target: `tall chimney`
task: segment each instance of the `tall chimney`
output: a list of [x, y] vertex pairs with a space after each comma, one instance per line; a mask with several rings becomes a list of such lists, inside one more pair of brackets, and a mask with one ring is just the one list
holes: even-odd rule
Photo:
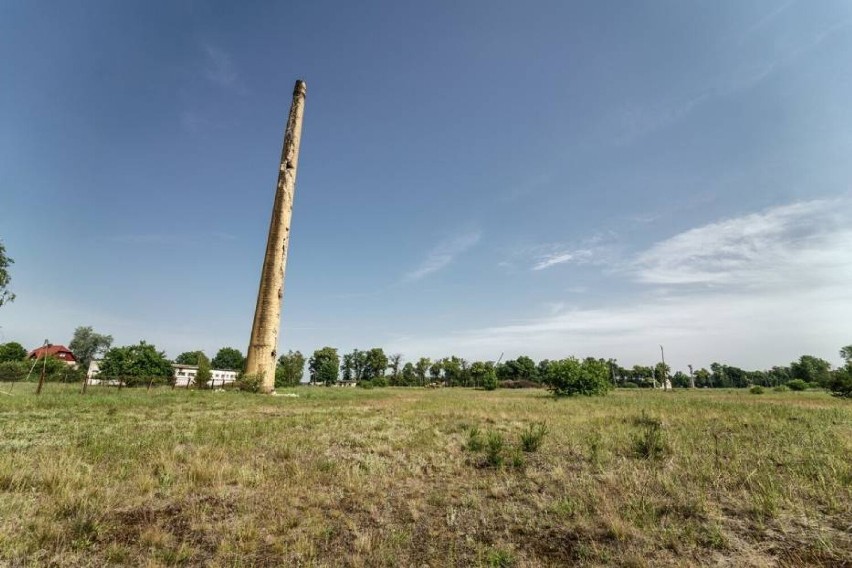
[[265, 255], [263, 263], [255, 313], [247, 356], [245, 373], [262, 377], [261, 392], [270, 393], [274, 390], [274, 383], [281, 315], [281, 309], [293, 203], [306, 90], [305, 81], [297, 80], [295, 86], [284, 139], [278, 178]]

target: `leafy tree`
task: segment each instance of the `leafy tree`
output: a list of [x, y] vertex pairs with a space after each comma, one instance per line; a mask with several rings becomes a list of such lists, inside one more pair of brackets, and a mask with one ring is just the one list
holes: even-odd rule
[[289, 350], [288, 353], [279, 357], [275, 377], [275, 387], [288, 387], [297, 386], [301, 381], [304, 372], [305, 362], [305, 357], [298, 351]]
[[539, 381], [543, 380], [547, 375], [548, 371], [551, 361], [547, 359], [543, 359], [538, 363], [536, 368]]
[[706, 368], [701, 368], [694, 372], [694, 376], [696, 387], [702, 388], [703, 387], [708, 387], [712, 386], [712, 375]]
[[20, 343], [14, 342], [8, 342], [10, 343], [0, 344], [0, 362], [21, 361], [25, 359], [27, 355], [27, 351]]
[[338, 369], [340, 362], [337, 349], [330, 347], [325, 347], [315, 351], [309, 361], [309, 367], [310, 379], [312, 383], [322, 383], [328, 385], [332, 385], [338, 380]]
[[417, 382], [417, 377], [414, 364], [410, 362], [406, 362], [402, 369], [401, 376], [401, 386], [412, 386]]
[[436, 383], [441, 380], [441, 373], [443, 368], [442, 361], [436, 361], [431, 364], [429, 368], [429, 372], [431, 380]]
[[373, 380], [380, 377], [384, 377], [388, 366], [389, 361], [382, 348], [373, 348], [366, 352], [364, 373], [367, 380]]
[[391, 373], [389, 380], [390, 385], [395, 386], [400, 386], [402, 383], [400, 372], [400, 367], [402, 358], [402, 354], [396, 353], [388, 357], [388, 368], [390, 369]]
[[190, 351], [188, 352], [184, 352], [178, 355], [175, 360], [175, 363], [179, 364], [188, 365], [198, 365], [199, 357], [204, 355], [202, 351]]
[[417, 362], [415, 366], [414, 371], [418, 381], [418, 384], [421, 386], [425, 385], [426, 381], [426, 377], [428, 372], [431, 367], [431, 360], [425, 357], [421, 357]]
[[5, 247], [1, 241], [0, 244], [0, 308], [6, 303], [12, 302], [15, 298], [15, 294], [8, 289], [11, 279], [8, 268], [14, 261], [6, 255]]
[[672, 386], [679, 388], [687, 388], [690, 386], [689, 377], [688, 375], [681, 371], [677, 371], [672, 377]]
[[229, 347], [222, 347], [217, 353], [211, 362], [212, 367], [216, 369], [226, 370], [243, 371], [245, 367], [245, 358], [239, 349]]
[[467, 386], [468, 380], [468, 365], [465, 360], [455, 356], [451, 356], [440, 361], [440, 364], [445, 382], [450, 386]]
[[852, 344], [845, 346], [840, 349], [840, 355], [845, 361], [848, 364], [852, 363]]
[[655, 365], [654, 370], [654, 376], [662, 388], [665, 383], [666, 378], [668, 378], [670, 371], [670, 366], [662, 362], [660, 362]]
[[140, 341], [138, 345], [111, 348], [106, 352], [100, 365], [100, 374], [104, 377], [122, 380], [128, 386], [146, 383], [149, 379], [153, 378], [158, 382], [169, 382], [173, 376], [173, 370], [171, 364], [162, 351], [157, 351], [155, 346], [144, 341]]
[[68, 346], [73, 353], [80, 367], [84, 369], [87, 369], [91, 361], [103, 355], [112, 345], [113, 339], [112, 335], [105, 335], [94, 332], [92, 326], [80, 326], [75, 329], [73, 336]]
[[773, 366], [767, 373], [767, 379], [770, 386], [783, 385], [790, 381], [792, 377], [789, 367], [785, 367]]
[[491, 362], [482, 362], [478, 361], [471, 364], [470, 369], [470, 375], [473, 382], [474, 386], [480, 386], [486, 390], [495, 390], [497, 387], [497, 377], [494, 366]]
[[832, 372], [831, 378], [827, 386], [834, 396], [845, 398], [852, 398], [852, 359], [845, 366]]
[[205, 388], [211, 380], [212, 376], [210, 360], [202, 352], [198, 352], [197, 363], [198, 368], [195, 376], [194, 383], [197, 388]]
[[828, 361], [809, 355], [804, 355], [797, 361], [790, 364], [792, 378], [801, 380], [807, 383], [815, 383], [825, 387], [830, 380], [831, 376], [830, 371], [831, 365]]
[[585, 395], [589, 396], [606, 394], [612, 386], [609, 377], [609, 370], [606, 361], [590, 358], [580, 361], [573, 357], [550, 363], [546, 380], [548, 387], [558, 396]]

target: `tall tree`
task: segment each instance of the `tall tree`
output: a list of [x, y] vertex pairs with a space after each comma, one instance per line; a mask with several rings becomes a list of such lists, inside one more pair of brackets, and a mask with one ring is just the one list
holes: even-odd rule
[[276, 387], [288, 387], [297, 386], [301, 381], [304, 372], [305, 362], [305, 358], [300, 351], [291, 351], [279, 357], [276, 369], [275, 384]]
[[417, 377], [414, 364], [410, 362], [406, 362], [402, 369], [401, 376], [401, 384], [404, 386], [411, 386], [416, 385]]
[[96, 333], [91, 326], [80, 326], [75, 329], [73, 336], [68, 346], [74, 354], [80, 368], [87, 369], [91, 361], [103, 355], [111, 347], [113, 340], [113, 336]]
[[202, 352], [198, 352], [197, 363], [198, 368], [195, 376], [194, 383], [197, 388], [205, 388], [212, 378], [211, 365], [210, 360]]
[[474, 387], [481, 387], [487, 390], [493, 390], [497, 388], [497, 378], [493, 363], [477, 361], [472, 363], [469, 371]]
[[366, 354], [366, 380], [373, 380], [380, 377], [384, 377], [388, 366], [388, 358], [385, 354], [382, 348], [371, 348]]
[[398, 353], [388, 356], [388, 362], [389, 360], [388, 367], [391, 371], [390, 380], [390, 384], [393, 386], [398, 386], [402, 383], [400, 373], [400, 368], [402, 357], [402, 355]]
[[337, 348], [325, 347], [315, 351], [309, 361], [309, 367], [310, 379], [312, 383], [320, 383], [328, 385], [332, 385], [338, 380], [338, 368], [340, 363]]
[[414, 371], [420, 386], [425, 386], [427, 374], [431, 366], [431, 360], [425, 357], [421, 357], [417, 362], [415, 366]]
[[175, 363], [179, 364], [188, 365], [198, 365], [199, 357], [200, 356], [204, 355], [202, 351], [194, 351], [184, 352], [178, 355], [175, 359]]
[[10, 342], [8, 343], [0, 344], [0, 362], [21, 361], [26, 358], [27, 352], [25, 348], [20, 343], [14, 342]]
[[840, 355], [845, 361], [848, 364], [852, 363], [852, 344], [845, 346], [840, 349]]
[[809, 355], [802, 355], [798, 361], [791, 363], [790, 367], [793, 378], [802, 380], [809, 383], [815, 383], [823, 386], [827, 385], [831, 377], [830, 373], [831, 365], [828, 361]]
[[11, 279], [9, 272], [9, 266], [15, 262], [7, 256], [4, 244], [0, 241], [0, 306], [2, 306], [6, 303], [12, 302], [15, 298], [15, 294], [8, 289]]
[[439, 360], [432, 363], [429, 368], [429, 372], [432, 382], [436, 383], [441, 380], [441, 375], [443, 368], [442, 361]]
[[226, 370], [243, 371], [245, 366], [245, 358], [239, 349], [229, 347], [222, 347], [217, 353], [211, 362], [213, 368], [217, 369]]

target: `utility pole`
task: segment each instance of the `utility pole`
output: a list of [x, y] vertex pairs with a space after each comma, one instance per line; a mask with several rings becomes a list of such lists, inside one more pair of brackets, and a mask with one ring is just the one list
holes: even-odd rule
[[667, 385], [668, 375], [665, 362], [664, 355], [664, 350], [662, 345], [660, 345], [661, 353], [662, 370], [663, 376], [661, 380], [661, 385], [662, 383], [663, 390], [668, 390]]
[[274, 380], [288, 247], [304, 108], [306, 93], [305, 81], [297, 80], [295, 86], [282, 149], [278, 179], [258, 293], [256, 307], [247, 355], [245, 374], [261, 376], [261, 392], [270, 393], [274, 390]]

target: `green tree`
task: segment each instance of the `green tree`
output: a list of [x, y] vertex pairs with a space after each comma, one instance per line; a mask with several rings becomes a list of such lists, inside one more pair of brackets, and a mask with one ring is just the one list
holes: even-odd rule
[[712, 374], [706, 368], [702, 368], [694, 371], [694, 376], [696, 387], [703, 388], [712, 386]]
[[321, 383], [327, 385], [332, 385], [338, 380], [338, 369], [340, 362], [337, 349], [330, 347], [324, 347], [315, 351], [309, 361], [309, 367], [310, 379], [312, 383]]
[[113, 340], [113, 336], [96, 333], [91, 326], [80, 326], [75, 329], [73, 336], [68, 346], [74, 355], [80, 368], [87, 369], [91, 361], [101, 356], [111, 347]]
[[197, 361], [197, 371], [194, 379], [194, 383], [197, 388], [205, 388], [212, 378], [211, 365], [210, 360], [202, 352], [198, 352]]
[[15, 262], [7, 256], [4, 244], [0, 241], [0, 307], [7, 303], [12, 302], [15, 298], [15, 294], [8, 289], [11, 279], [9, 272], [9, 266]]
[[609, 377], [609, 369], [606, 361], [590, 358], [580, 361], [573, 357], [550, 363], [546, 383], [556, 396], [590, 395], [605, 395], [612, 386]]
[[14, 342], [7, 342], [9, 343], [0, 344], [0, 362], [21, 361], [25, 359], [27, 355], [27, 351], [20, 343]]
[[144, 341], [140, 341], [138, 345], [111, 348], [106, 352], [100, 365], [100, 375], [105, 378], [122, 380], [127, 386], [132, 386], [146, 383], [152, 378], [159, 383], [171, 382], [173, 375], [173, 370], [171, 364], [162, 351], [157, 351], [155, 346]]
[[402, 358], [402, 354], [396, 353], [388, 357], [388, 367], [391, 373], [389, 379], [390, 386], [402, 386], [402, 381], [400, 373], [400, 367]]
[[832, 372], [831, 377], [827, 385], [827, 387], [834, 396], [844, 398], [852, 398], [852, 360], [843, 367]]
[[424, 386], [426, 382], [426, 378], [428, 373], [431, 366], [431, 360], [425, 357], [421, 357], [417, 362], [414, 369], [415, 374], [419, 385]]
[[852, 344], [842, 347], [840, 350], [840, 355], [845, 361], [848, 364], [852, 363]]
[[275, 377], [275, 387], [290, 387], [299, 385], [303, 376], [306, 359], [300, 351], [294, 351], [290, 350], [288, 353], [279, 357]]
[[178, 355], [175, 359], [175, 363], [179, 364], [188, 365], [198, 365], [199, 357], [204, 355], [202, 351], [194, 351], [184, 352]]
[[791, 363], [790, 367], [793, 378], [801, 380], [807, 383], [815, 383], [826, 387], [831, 377], [831, 365], [828, 361], [809, 355], [802, 355], [798, 361]]
[[366, 363], [365, 374], [367, 380], [373, 380], [380, 377], [384, 377], [388, 366], [389, 361], [382, 348], [373, 348], [366, 352], [365, 363]]
[[417, 382], [417, 377], [414, 364], [410, 362], [406, 362], [402, 369], [401, 376], [401, 386], [413, 386]]
[[212, 367], [216, 369], [225, 370], [243, 371], [245, 367], [245, 358], [239, 349], [229, 347], [222, 347], [217, 353], [211, 362]]
[[486, 390], [495, 390], [497, 387], [497, 379], [494, 364], [490, 362], [484, 362], [478, 361], [471, 364], [470, 369], [470, 375], [474, 386], [478, 386], [483, 388]]
[[436, 361], [431, 364], [429, 368], [429, 372], [431, 381], [435, 383], [439, 382], [441, 379], [441, 375], [443, 368], [442, 361]]

